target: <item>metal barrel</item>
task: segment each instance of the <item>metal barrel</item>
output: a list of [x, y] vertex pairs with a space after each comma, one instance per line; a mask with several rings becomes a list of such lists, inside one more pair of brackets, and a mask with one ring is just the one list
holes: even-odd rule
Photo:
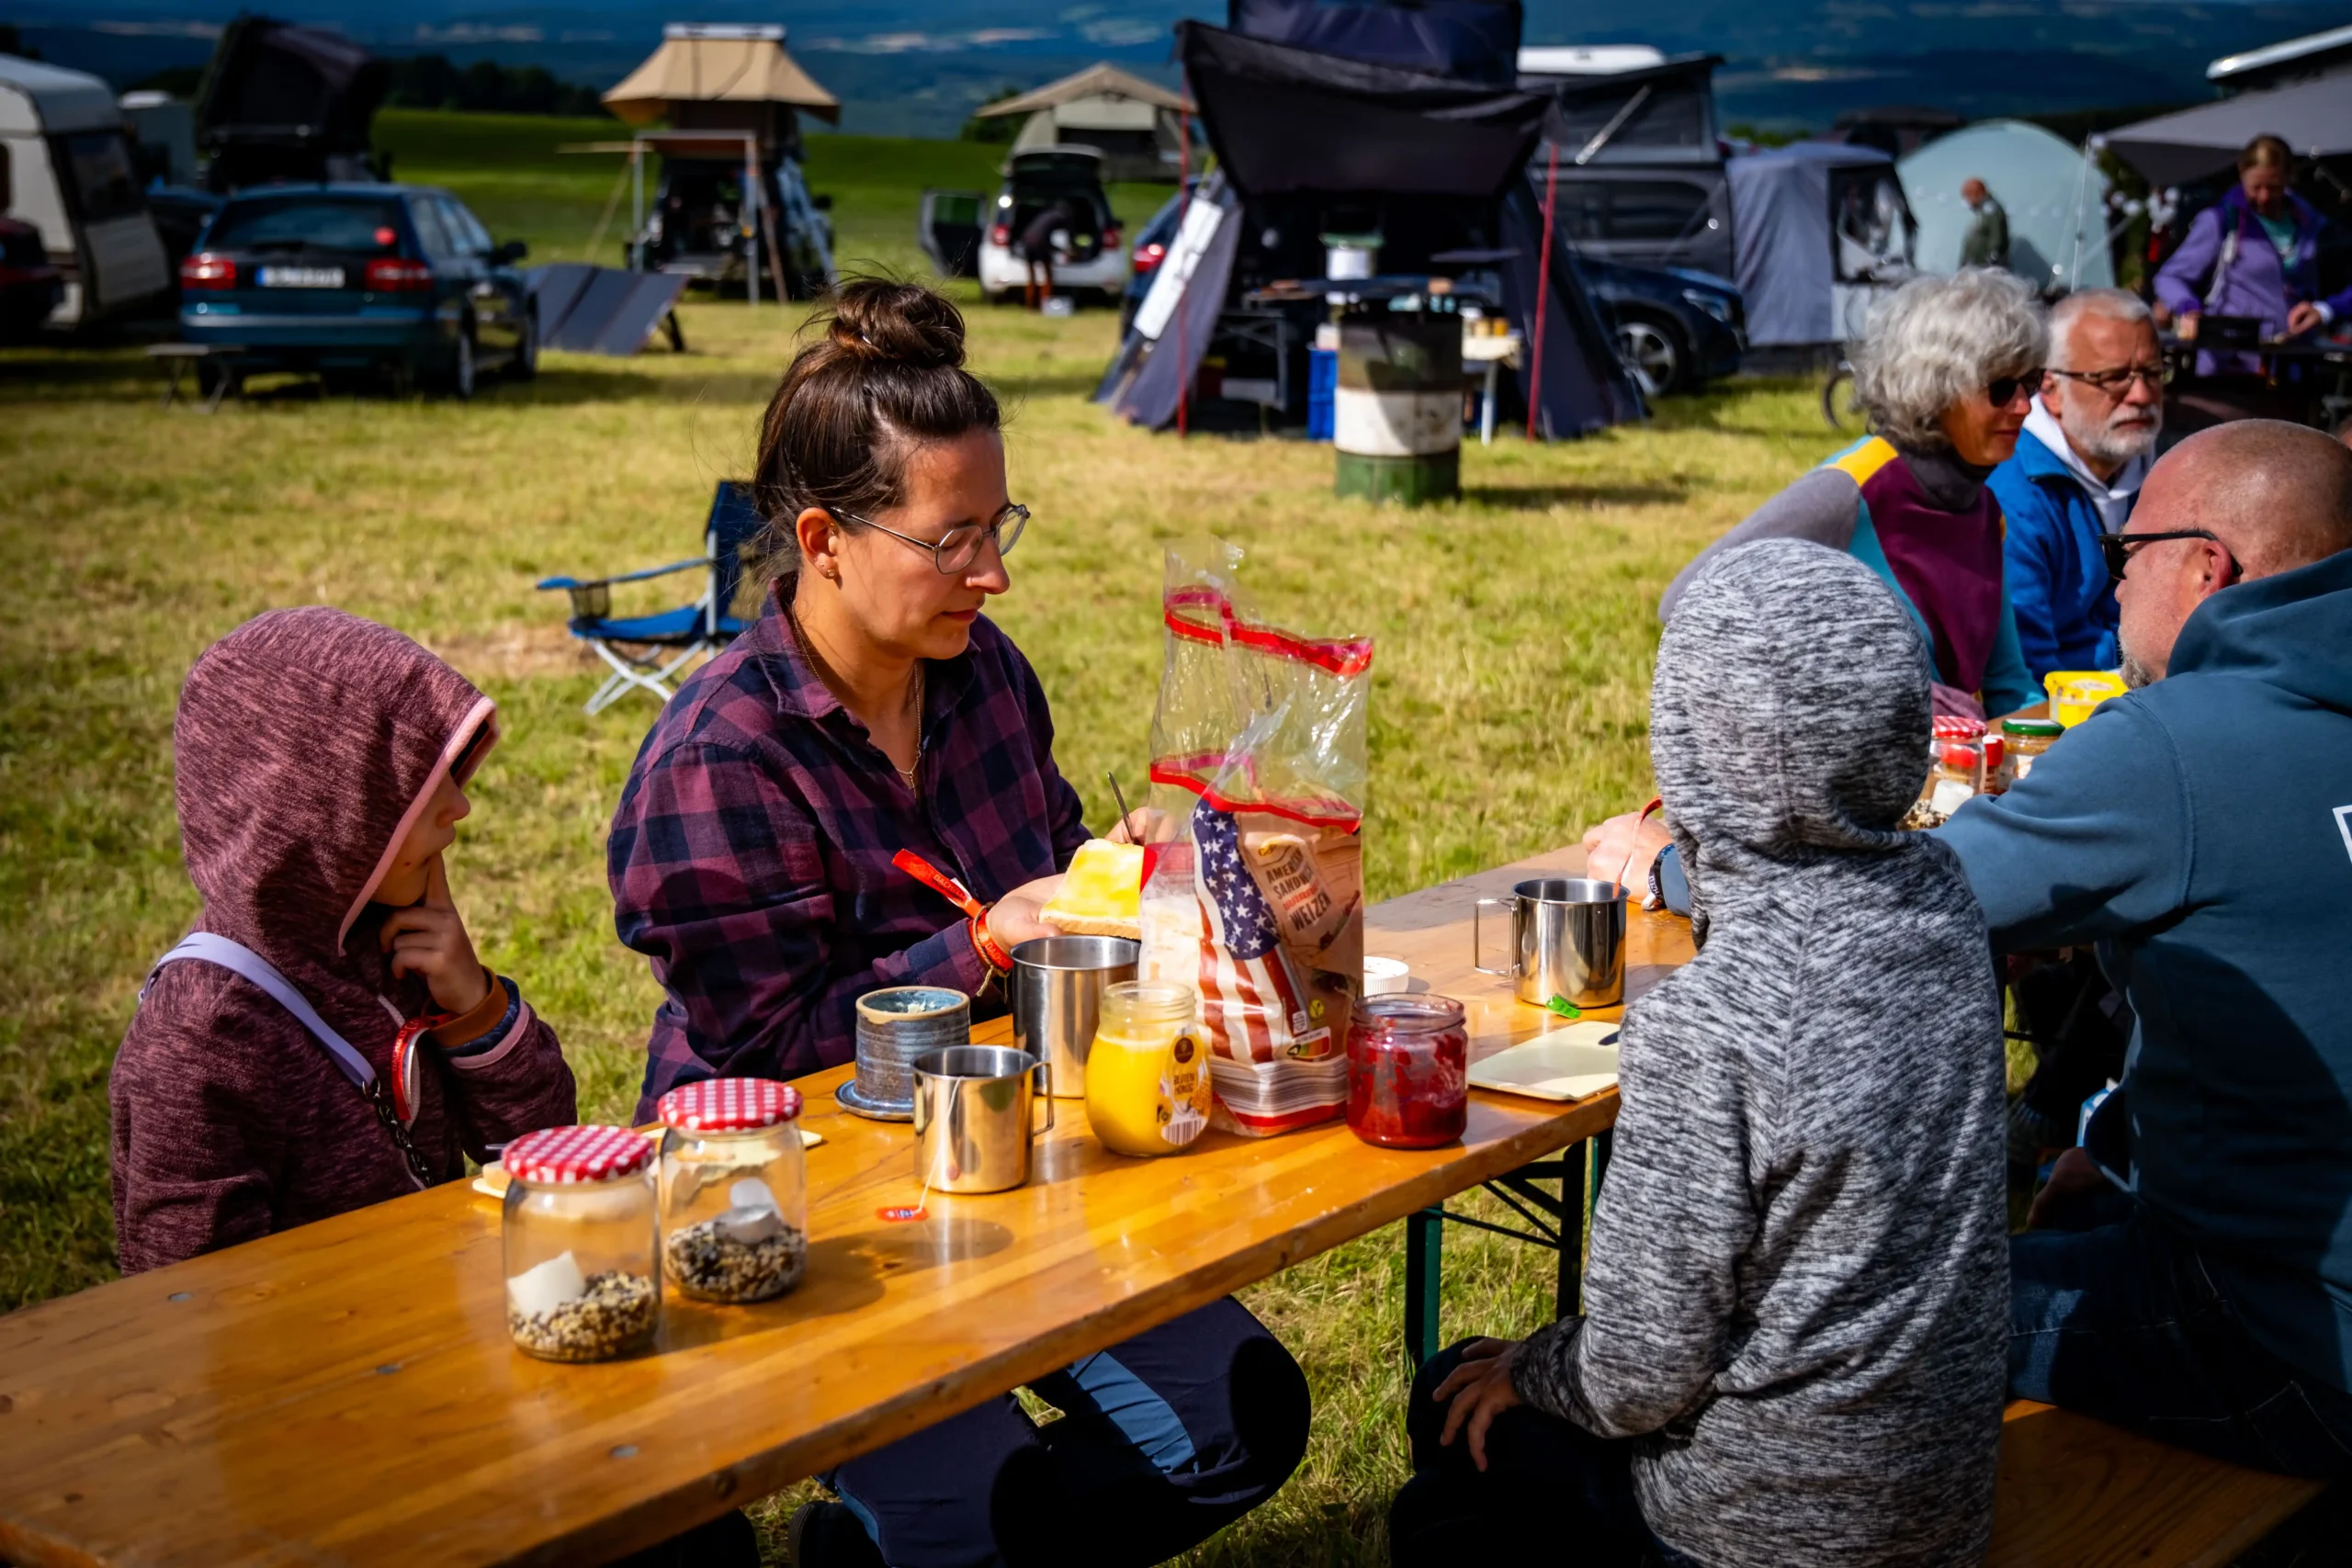
[[1336, 493], [1415, 504], [1458, 496], [1463, 396], [1460, 317], [1450, 313], [1391, 312], [1384, 315], [1353, 317], [1340, 321], [1337, 387], [1333, 398], [1333, 439], [1337, 453]]

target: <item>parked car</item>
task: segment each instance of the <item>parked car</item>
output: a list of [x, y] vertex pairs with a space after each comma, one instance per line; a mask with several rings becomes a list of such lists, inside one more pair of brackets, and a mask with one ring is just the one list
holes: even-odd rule
[[65, 291], [62, 273], [50, 262], [38, 230], [28, 224], [0, 217], [0, 343], [17, 343], [32, 337], [62, 302]]
[[386, 184], [331, 184], [257, 187], [231, 197], [210, 220], [181, 269], [181, 332], [187, 342], [236, 347], [240, 375], [256, 369], [373, 372], [390, 367], [401, 379], [434, 382], [460, 398], [471, 397], [482, 369], [501, 366], [518, 379], [535, 374], [539, 334], [524, 278], [514, 265], [526, 252], [520, 241], [499, 244], [456, 197], [432, 187]]
[[1698, 389], [1705, 382], [1736, 374], [1745, 350], [1744, 300], [1736, 286], [1722, 276], [1690, 269], [1632, 266], [1579, 254], [1572, 258], [1580, 278], [1612, 329], [1620, 358], [1647, 395]]
[[1012, 155], [978, 250], [978, 275], [984, 296], [995, 302], [1018, 295], [1028, 282], [1028, 264], [1014, 254], [1014, 247], [1029, 223], [1057, 200], [1069, 200], [1081, 217], [1070, 231], [1071, 255], [1052, 266], [1053, 286], [1057, 292], [1092, 291], [1108, 302], [1120, 299], [1130, 280], [1130, 265], [1120, 227], [1113, 213], [1101, 179], [1102, 152], [1090, 146], [1060, 145]]

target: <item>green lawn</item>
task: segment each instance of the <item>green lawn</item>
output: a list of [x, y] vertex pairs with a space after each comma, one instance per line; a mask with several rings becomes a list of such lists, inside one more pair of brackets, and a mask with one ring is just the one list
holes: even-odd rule
[[[760, 409], [790, 350], [797, 311], [701, 302], [685, 307], [689, 355], [653, 350], [628, 362], [551, 355], [536, 384], [491, 387], [476, 403], [275, 395], [207, 417], [156, 407], [157, 379], [135, 351], [0, 353], [0, 542], [17, 573], [0, 635], [0, 904], [13, 914], [0, 980], [0, 1310], [90, 1285], [111, 1273], [106, 1074], [143, 974], [197, 910], [176, 849], [169, 743], [175, 689], [206, 643], [265, 607], [325, 601], [387, 621], [425, 640], [498, 698], [508, 739], [486, 765], [453, 867], [455, 891], [486, 960], [520, 978], [563, 1036], [591, 1117], [627, 1113], [656, 993], [642, 963], [616, 944], [602, 870], [605, 826], [652, 706], [633, 699], [591, 720], [579, 711], [596, 677], [561, 633], [562, 604], [529, 587], [550, 571], [622, 570], [689, 553], [715, 480], [745, 471]], [[1829, 446], [1806, 387], [1758, 385], [1664, 406], [1651, 424], [1575, 444], [1467, 448], [1463, 502], [1410, 513], [1333, 499], [1330, 449], [1295, 442], [1159, 437], [1117, 425], [1083, 400], [1113, 346], [1107, 312], [1056, 321], [982, 307], [972, 317], [976, 367], [1006, 397], [1013, 491], [1035, 510], [999, 617], [1035, 662], [1056, 710], [1058, 761], [1105, 825], [1104, 767], [1139, 779], [1160, 653], [1157, 597], [1161, 544], [1208, 528], [1250, 547], [1249, 581], [1272, 611], [1304, 629], [1377, 637], [1366, 863], [1375, 898], [1572, 840], [1586, 823], [1648, 795], [1645, 715], [1657, 595], [1679, 564]], [[1274, 1502], [1194, 1556], [1201, 1564], [1384, 1563], [1383, 1510], [1402, 1475], [1401, 1228], [1311, 1259], [1246, 1294], [1308, 1367], [1318, 1407], [1308, 1462]], [[608, 191], [616, 160], [554, 155], [593, 124], [401, 113], [383, 117], [402, 177], [446, 183], [540, 256], [576, 254]], [[989, 149], [823, 137], [810, 143], [817, 186], [837, 192], [842, 232], [902, 267], [921, 186], [984, 177]], [[1548, 1256], [1464, 1232], [1449, 1238], [1445, 1330], [1521, 1332], [1542, 1321], [1553, 1267]]]

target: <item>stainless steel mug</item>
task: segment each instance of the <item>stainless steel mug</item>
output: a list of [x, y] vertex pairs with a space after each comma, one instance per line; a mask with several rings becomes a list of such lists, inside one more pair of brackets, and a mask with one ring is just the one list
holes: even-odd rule
[[913, 1092], [910, 1064], [924, 1053], [969, 1042], [970, 1003], [966, 994], [949, 987], [914, 986], [885, 988], [865, 994], [856, 1000], [856, 1073], [852, 1092], [842, 1102], [863, 1114], [903, 1121], [910, 1112]]
[[[1480, 898], [1474, 907], [1473, 964], [1479, 973], [1512, 978], [1518, 999], [1533, 1005], [1547, 1006], [1557, 997], [1578, 1008], [1611, 1006], [1623, 998], [1626, 894], [1615, 882], [1587, 878], [1550, 878], [1521, 882], [1509, 899]], [[1509, 907], [1511, 916], [1512, 963], [1507, 967], [1490, 968], [1480, 963], [1479, 908]]]
[[[932, 1190], [954, 1193], [988, 1193], [1016, 1188], [1027, 1181], [1033, 1138], [1055, 1125], [1055, 1109], [1050, 1099], [1050, 1066], [1026, 1052], [1007, 1047], [963, 1045], [928, 1052], [912, 1063], [916, 1178]], [[1045, 1100], [1046, 1118], [1043, 1127], [1033, 1126], [1035, 1100]]]
[[1050, 1065], [1050, 1093], [1059, 1098], [1084, 1099], [1086, 1062], [1098, 1027], [1101, 997], [1106, 985], [1136, 979], [1141, 943], [1116, 937], [1080, 935], [1033, 939], [1012, 949], [1011, 1001], [1014, 1044]]

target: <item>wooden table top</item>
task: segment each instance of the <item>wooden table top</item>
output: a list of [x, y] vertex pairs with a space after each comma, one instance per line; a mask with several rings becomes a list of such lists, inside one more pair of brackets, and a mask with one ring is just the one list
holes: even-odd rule
[[[0, 1317], [0, 1557], [20, 1564], [412, 1563], [447, 1565], [608, 1560], [895, 1438], [1611, 1125], [1614, 1091], [1567, 1106], [1474, 1091], [1467, 1134], [1457, 1146], [1408, 1153], [1364, 1145], [1340, 1122], [1262, 1142], [1212, 1133], [1185, 1154], [1148, 1162], [1107, 1155], [1069, 1100], [1027, 1187], [990, 1196], [932, 1195], [924, 1222], [885, 1224], [876, 1210], [916, 1198], [909, 1130], [841, 1113], [832, 1097], [845, 1068], [805, 1079], [808, 1125], [828, 1140], [808, 1153], [810, 1266], [800, 1288], [775, 1303], [720, 1309], [670, 1299], [655, 1352], [594, 1367], [544, 1364], [513, 1348], [505, 1328], [498, 1205], [457, 1183]], [[1371, 911], [1369, 950], [1405, 958], [1432, 988], [1465, 1001], [1476, 1057], [1558, 1025], [1470, 967], [1470, 903], [1527, 875], [1575, 874], [1583, 857], [1572, 849], [1390, 900]], [[1691, 953], [1686, 922], [1634, 910], [1629, 938], [1629, 994], [1637, 995]]]

